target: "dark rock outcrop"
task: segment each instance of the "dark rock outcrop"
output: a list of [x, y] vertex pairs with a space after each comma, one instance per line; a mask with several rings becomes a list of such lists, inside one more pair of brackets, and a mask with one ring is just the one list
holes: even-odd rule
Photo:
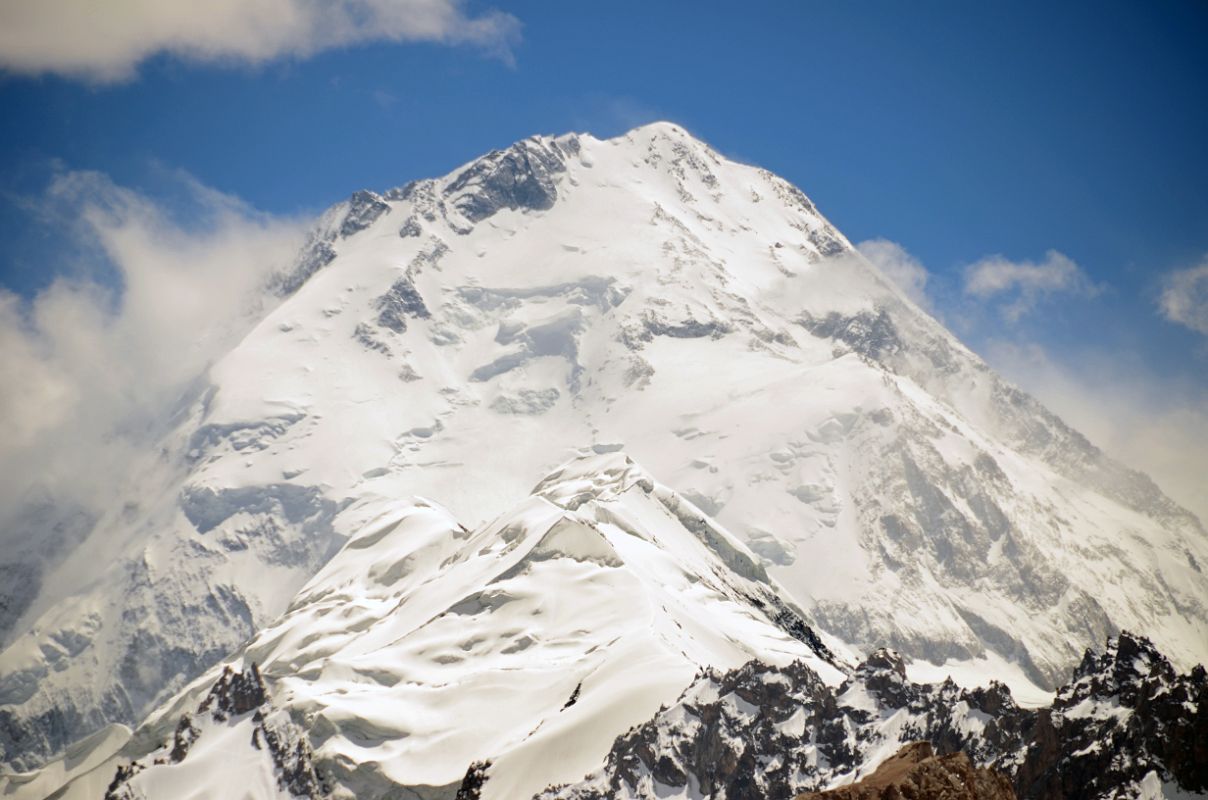
[[389, 191], [383, 196], [367, 190], [357, 191], [344, 203], [329, 210], [318, 227], [312, 231], [291, 267], [273, 277], [266, 288], [281, 297], [292, 295], [315, 274], [336, 259], [338, 242], [368, 228], [392, 209], [389, 201], [411, 201], [415, 212], [402, 223], [398, 233], [402, 238], [417, 237], [423, 234], [421, 219], [433, 222], [442, 218], [456, 233], [469, 233], [474, 224], [504, 210], [547, 210], [553, 206], [558, 196], [558, 176], [566, 171], [565, 159], [579, 152], [579, 140], [572, 135], [555, 139], [535, 137], [516, 143], [504, 150], [491, 152], [466, 167], [441, 190], [434, 180], [415, 181]]
[[490, 761], [473, 762], [469, 767], [455, 796], [455, 800], [479, 800], [484, 785], [488, 779], [488, 771], [491, 765]]
[[200, 534], [208, 533], [237, 513], [257, 514], [275, 516], [288, 523], [320, 528], [327, 526], [341, 508], [340, 504], [325, 498], [318, 487], [283, 483], [215, 490], [204, 486], [186, 486], [178, 500], [182, 511]]
[[1014, 777], [1021, 797], [1042, 799], [1108, 797], [1117, 787], [1135, 784], [1152, 771], [1192, 792], [1208, 791], [1208, 677], [1201, 665], [1184, 675], [1178, 675], [1166, 658], [1146, 639], [1125, 633], [1110, 641], [1104, 653], [1087, 651], [1070, 684], [1060, 689], [1051, 708], [1037, 711], [1027, 752]]
[[479, 222], [504, 209], [546, 210], [552, 207], [557, 198], [555, 175], [565, 171], [565, 158], [578, 150], [578, 141], [573, 136], [563, 140], [545, 140], [535, 137], [517, 143], [502, 151], [495, 151], [476, 161], [455, 177], [445, 190], [445, 195], [464, 217], [472, 222]]
[[216, 721], [226, 721], [229, 717], [241, 715], [257, 709], [268, 701], [267, 691], [257, 665], [253, 663], [247, 670], [236, 673], [229, 666], [225, 667], [219, 679], [198, 708], [198, 713], [209, 712]]
[[876, 313], [865, 311], [848, 317], [833, 311], [820, 319], [806, 315], [798, 321], [812, 334], [822, 338], [829, 338], [847, 345], [854, 351], [873, 360], [878, 361], [901, 352], [904, 346], [889, 313], [884, 309], [878, 309]]
[[105, 795], [105, 800], [134, 800], [141, 796], [131, 781], [146, 769], [182, 764], [205, 735], [207, 726], [251, 724], [252, 733], [248, 746], [267, 753], [273, 765], [279, 788], [296, 798], [319, 800], [328, 797], [329, 792], [315, 767], [309, 741], [305, 733], [290, 720], [287, 714], [274, 706], [257, 665], [253, 664], [238, 672], [227, 666], [198, 707], [195, 714], [182, 714], [171, 741], [144, 758], [119, 765]]
[[382, 216], [390, 212], [390, 205], [380, 196], [365, 189], [351, 195], [347, 201], [330, 209], [318, 226], [310, 234], [290, 269], [274, 276], [269, 282], [268, 288], [280, 297], [287, 297], [295, 292], [315, 274], [333, 261], [337, 254], [335, 244], [339, 239], [346, 238], [366, 229]]
[[416, 289], [409, 275], [405, 275], [394, 282], [390, 289], [374, 302], [379, 312], [377, 320], [378, 325], [402, 334], [407, 329], [406, 318], [419, 319], [426, 319], [431, 316], [421, 296]]
[[293, 294], [312, 276], [335, 260], [337, 254], [331, 238], [321, 232], [313, 232], [297, 257], [291, 269], [270, 279], [268, 288], [278, 296], [287, 297]]
[[366, 229], [382, 216], [390, 212], [390, 206], [383, 198], [372, 192], [365, 190], [361, 190], [354, 193], [347, 202], [348, 208], [339, 228], [339, 234], [340, 238], [346, 238]]

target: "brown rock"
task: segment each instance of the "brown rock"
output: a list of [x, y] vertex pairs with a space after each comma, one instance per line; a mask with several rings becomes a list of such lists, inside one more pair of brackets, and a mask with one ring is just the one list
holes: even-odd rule
[[992, 770], [975, 768], [965, 753], [936, 756], [930, 742], [917, 742], [905, 746], [879, 766], [875, 772], [856, 783], [830, 790], [800, 795], [797, 800], [1015, 800], [1016, 796], [1009, 781], [1002, 775]]

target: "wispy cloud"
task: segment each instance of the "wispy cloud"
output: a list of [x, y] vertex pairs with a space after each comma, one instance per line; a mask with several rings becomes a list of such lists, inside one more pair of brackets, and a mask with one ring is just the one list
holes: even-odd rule
[[471, 16], [460, 0], [212, 0], [185, 3], [156, 0], [37, 0], [37, 2], [0, 2], [0, 68], [27, 74], [54, 73], [102, 83], [129, 80], [143, 60], [162, 52], [195, 62], [258, 64], [286, 57], [307, 57], [323, 50], [368, 42], [429, 42], [470, 45], [510, 62], [522, 28], [515, 16], [495, 10]]
[[4, 539], [17, 534], [3, 517], [19, 512], [32, 498], [53, 497], [60, 506], [99, 509], [181, 400], [182, 393], [245, 329], [262, 294], [257, 291], [271, 271], [290, 263], [300, 244], [307, 221], [271, 218], [182, 174], [175, 177], [182, 195], [188, 198], [188, 214], [173, 215], [151, 200], [93, 172], [61, 172], [31, 205], [49, 232], [78, 242], [80, 252], [103, 253], [104, 269], [87, 259], [52, 265], [60, 277], [30, 300], [0, 290], [0, 475], [0, 530]]
[[964, 293], [978, 299], [1000, 298], [1008, 301], [1000, 307], [1003, 316], [1010, 321], [1016, 321], [1035, 308], [1040, 301], [1053, 294], [1070, 293], [1091, 297], [1101, 291], [1074, 261], [1056, 250], [1049, 250], [1042, 261], [1013, 261], [998, 255], [986, 257], [964, 268]]
[[1168, 320], [1208, 336], [1208, 256], [1200, 265], [1186, 269], [1173, 272], [1166, 276], [1164, 287], [1159, 300], [1159, 307], [1162, 315]]
[[986, 360], [1003, 375], [1031, 393], [1063, 419], [1120, 461], [1153, 477], [1164, 491], [1208, 523], [1208, 496], [1204, 491], [1204, 477], [1208, 472], [1208, 392], [1190, 382], [1164, 377], [1154, 372], [1140, 356], [1090, 347], [1061, 357], [1036, 342], [992, 340], [985, 349]]
[[907, 251], [901, 244], [885, 239], [879, 238], [860, 242], [856, 246], [862, 255], [880, 269], [883, 274], [896, 285], [914, 302], [921, 307], [930, 309], [931, 303], [926, 292], [927, 283], [931, 275], [921, 262]]
[[[960, 290], [953, 296], [943, 273], [932, 270], [895, 241], [876, 239], [858, 244], [859, 251], [918, 304], [960, 330], [994, 369], [1030, 393], [1118, 460], [1151, 476], [1173, 498], [1208, 522], [1208, 497], [1203, 493], [1203, 475], [1208, 474], [1208, 392], [1195, 379], [1160, 373], [1139, 354], [1104, 348], [1092, 338], [1057, 351], [1038, 342], [1025, 314], [1048, 296], [1061, 293], [1089, 297], [1103, 291], [1070, 258], [1051, 250], [1041, 262], [1013, 262], [998, 255], [981, 259], [957, 273]], [[1208, 259], [1202, 265], [1168, 275], [1160, 304], [1166, 318], [1208, 334]], [[1019, 323], [1004, 329], [989, 308]], [[998, 310], [988, 301], [1000, 301], [1006, 305]]]
[[371, 96], [375, 104], [380, 108], [385, 111], [392, 109], [398, 102], [398, 96], [389, 91], [381, 88], [372, 91]]

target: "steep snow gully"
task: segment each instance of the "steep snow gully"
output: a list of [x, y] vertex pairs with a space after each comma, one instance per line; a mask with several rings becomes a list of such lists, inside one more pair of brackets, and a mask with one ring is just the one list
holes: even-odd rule
[[0, 563], [0, 797], [713, 797], [788, 797], [857, 783], [900, 750], [923, 782], [952, 769], [1027, 798], [1185, 797], [1208, 790], [1204, 660], [1208, 650], [1208, 532], [1144, 475], [1114, 461], [1032, 398], [1004, 381], [866, 261], [798, 189], [767, 171], [727, 160], [677, 126], [659, 122], [606, 141], [583, 135], [530, 138], [435, 178], [380, 193], [360, 191], [322, 215], [294, 264], [264, 286], [264, 318], [205, 375], [205, 384], [108, 512], [93, 520], [32, 509], [27, 518], [82, 542], [29, 571]]

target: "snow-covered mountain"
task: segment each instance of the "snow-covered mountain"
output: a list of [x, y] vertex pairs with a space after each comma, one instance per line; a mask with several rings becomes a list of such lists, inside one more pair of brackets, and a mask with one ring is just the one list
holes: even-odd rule
[[[490, 792], [532, 790], [594, 770], [615, 737], [676, 699], [701, 666], [732, 670], [753, 657], [771, 665], [811, 657], [838, 682], [854, 653], [890, 646], [915, 660], [912, 674], [996, 675], [1024, 693], [1055, 688], [1088, 648], [1124, 628], [1143, 631], [1182, 669], [1208, 656], [1208, 536], [1197, 519], [995, 374], [860, 256], [799, 190], [766, 171], [728, 161], [674, 125], [655, 124], [605, 142], [585, 135], [531, 138], [450, 173], [384, 193], [359, 192], [325, 214], [295, 266], [268, 287], [282, 301], [208, 373], [208, 387], [84, 543], [34, 586], [0, 653], [0, 762], [68, 775], [63, 749], [88, 734], [88, 758], [103, 761], [118, 748], [149, 753], [149, 742], [106, 725], [135, 725], [155, 708], [165, 721], [196, 701], [231, 652], [259, 662], [345, 786], [448, 785], [472, 758], [494, 758]], [[594, 446], [560, 478], [549, 473]]]

